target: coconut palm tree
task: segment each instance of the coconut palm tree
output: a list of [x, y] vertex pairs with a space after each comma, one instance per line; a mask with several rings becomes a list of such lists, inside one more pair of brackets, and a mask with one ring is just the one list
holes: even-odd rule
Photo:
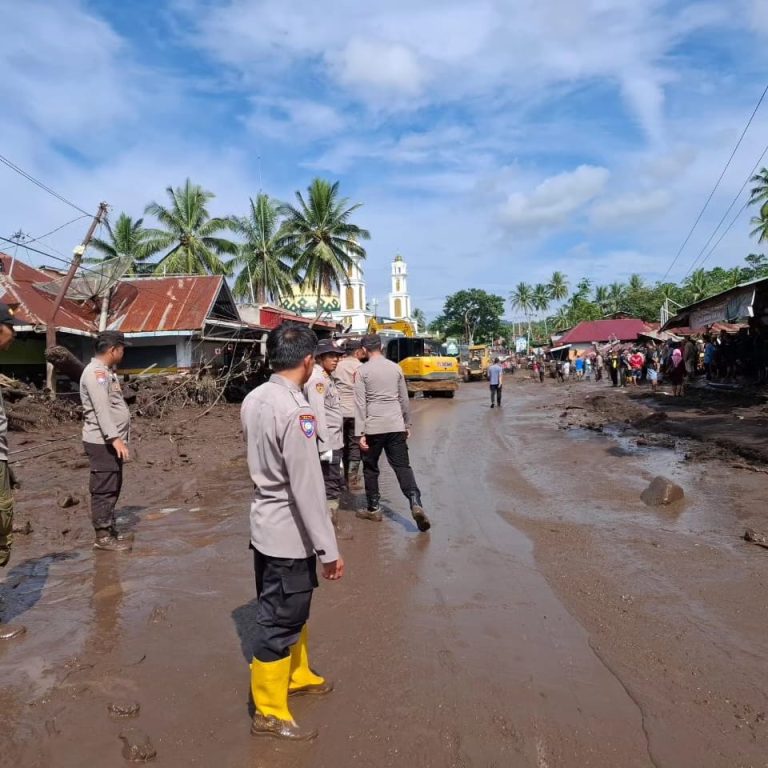
[[548, 284], [550, 296], [553, 301], [561, 301], [566, 299], [568, 295], [568, 284], [566, 276], [561, 271], [554, 271]]
[[759, 216], [753, 217], [751, 218], [750, 222], [754, 227], [750, 233], [751, 236], [758, 236], [758, 242], [768, 242], [768, 201], [760, 207]]
[[412, 318], [413, 320], [421, 331], [425, 330], [427, 327], [427, 321], [425, 313], [419, 308], [415, 308], [412, 312]]
[[758, 204], [762, 205], [768, 202], [768, 168], [762, 167], [758, 173], [751, 177], [750, 181], [755, 185], [750, 191], [750, 197], [749, 204], [757, 205]]
[[627, 285], [627, 291], [630, 293], [638, 293], [644, 289], [645, 287], [644, 281], [640, 275], [635, 273], [630, 275]]
[[231, 240], [216, 236], [222, 231], [236, 229], [235, 221], [230, 218], [211, 218], [206, 203], [215, 196], [187, 179], [183, 187], [167, 187], [166, 191], [170, 200], [169, 208], [153, 201], [146, 208], [144, 213], [155, 216], [161, 227], [148, 230], [150, 244], [158, 251], [168, 249], [155, 268], [155, 273], [208, 274], [230, 275], [232, 270], [230, 264], [221, 259], [226, 255], [237, 255], [238, 245]]
[[610, 303], [609, 294], [609, 290], [607, 286], [602, 285], [595, 287], [594, 294], [594, 301], [599, 306], [602, 313], [604, 314], [608, 314], [607, 309]]
[[92, 263], [109, 259], [125, 258], [130, 260], [130, 265], [127, 270], [127, 274], [145, 273], [151, 271], [154, 267], [145, 263], [157, 250], [149, 241], [148, 230], [143, 227], [143, 219], [134, 220], [127, 214], [123, 212], [118, 217], [113, 227], [108, 220], [104, 223], [110, 239], [93, 238], [90, 243], [91, 248], [96, 250], [103, 254], [103, 258], [91, 258], [86, 260]]
[[570, 327], [573, 323], [572, 320], [570, 307], [564, 304], [559, 307], [557, 312], [554, 317], [555, 327], [560, 330]]
[[530, 338], [531, 327], [530, 320], [530, 315], [534, 308], [533, 291], [530, 285], [524, 282], [520, 282], [510, 295], [510, 300], [512, 308], [521, 312], [525, 317], [528, 327], [528, 334]]
[[619, 282], [614, 282], [609, 285], [608, 290], [608, 297], [609, 299], [607, 308], [613, 313], [620, 311], [623, 305], [626, 295], [626, 290], [624, 285]]
[[280, 226], [279, 205], [265, 194], [259, 193], [255, 201], [250, 198], [250, 210], [247, 216], [236, 219], [234, 230], [243, 237], [243, 241], [239, 246], [237, 254], [231, 263], [235, 267], [241, 267], [232, 289], [236, 298], [249, 298], [259, 304], [268, 302], [277, 303], [282, 295], [289, 293], [293, 282], [293, 273], [291, 265], [294, 254], [279, 243], [284, 234]]
[[296, 192], [297, 206], [282, 205], [278, 211], [286, 217], [279, 245], [295, 255], [294, 272], [301, 277], [302, 282], [316, 292], [318, 311], [322, 294], [339, 290], [341, 283], [346, 282], [349, 271], [356, 263], [366, 257], [366, 252], [359, 241], [370, 239], [370, 232], [350, 222], [351, 216], [362, 204], [349, 205], [348, 199], [339, 197], [339, 182], [331, 183], [317, 177], [309, 186], [307, 199], [300, 192]]
[[545, 333], [548, 337], [548, 330], [546, 317], [546, 313], [549, 309], [551, 298], [549, 288], [546, 284], [539, 283], [535, 285], [532, 291], [531, 299], [533, 307], [540, 315], [544, 323]]
[[695, 302], [707, 297], [711, 294], [710, 285], [710, 280], [705, 269], [701, 268], [695, 270], [685, 279], [684, 286], [688, 293], [688, 296], [691, 302]]

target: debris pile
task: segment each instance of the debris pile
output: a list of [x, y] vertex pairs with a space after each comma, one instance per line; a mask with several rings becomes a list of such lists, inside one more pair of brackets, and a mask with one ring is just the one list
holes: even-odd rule
[[10, 431], [30, 431], [64, 422], [81, 420], [82, 410], [77, 393], [68, 393], [64, 397], [53, 399], [43, 390], [37, 389], [34, 385], [16, 380], [0, 374], [0, 384]]

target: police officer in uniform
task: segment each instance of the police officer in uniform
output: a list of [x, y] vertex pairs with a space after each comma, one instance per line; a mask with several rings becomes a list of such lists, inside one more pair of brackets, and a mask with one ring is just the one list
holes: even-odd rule
[[317, 736], [317, 731], [296, 724], [288, 707], [288, 695], [330, 693], [332, 684], [309, 669], [306, 625], [313, 591], [317, 585], [316, 558], [320, 558], [324, 579], [339, 580], [345, 569], [326, 507], [325, 490], [316, 441], [317, 421], [302, 391], [313, 372], [316, 335], [304, 326], [284, 324], [271, 331], [267, 340], [267, 352], [273, 374], [268, 382], [253, 390], [244, 400], [241, 413], [250, 476], [255, 486], [250, 511], [250, 537], [253, 553], [258, 600], [251, 672], [251, 687], [255, 711], [250, 733], [292, 740], [309, 740]]
[[341, 467], [343, 440], [343, 423], [340, 399], [335, 380], [330, 375], [336, 370], [340, 357], [344, 354], [342, 349], [331, 338], [320, 340], [315, 351], [315, 364], [312, 375], [304, 388], [304, 394], [317, 420], [316, 437], [325, 487], [328, 509], [338, 540], [351, 539], [351, 533], [340, 526], [339, 517], [339, 501], [343, 485]]
[[412, 514], [420, 531], [429, 531], [430, 522], [422, 506], [421, 497], [409, 459], [407, 440], [410, 434], [410, 413], [407, 387], [401, 367], [383, 356], [381, 338], [376, 333], [363, 337], [362, 345], [368, 354], [368, 361], [357, 373], [355, 387], [356, 421], [355, 427], [363, 457], [363, 470], [367, 500], [367, 510], [360, 510], [355, 514], [361, 518], [379, 522], [382, 518], [378, 480], [380, 455], [384, 452], [397, 477], [401, 489], [409, 502]]
[[[0, 395], [0, 568], [4, 568], [9, 562], [13, 537], [12, 533], [14, 508], [13, 503], [12, 488], [15, 484], [9, 464], [7, 433], [8, 429], [8, 423], [1, 392]], [[14, 319], [9, 307], [5, 303], [0, 303], [0, 351], [6, 351], [14, 341], [15, 335], [14, 326], [18, 323]], [[22, 635], [27, 629], [22, 625], [3, 624], [0, 619], [0, 640], [10, 639]]]
[[84, 411], [84, 422], [82, 434], [84, 448], [90, 462], [90, 489], [92, 522], [95, 530], [94, 549], [109, 551], [127, 551], [131, 549], [131, 543], [116, 529], [115, 508], [121, 491], [123, 479], [123, 462], [129, 458], [130, 412], [123, 397], [121, 383], [112, 369], [122, 361], [127, 341], [120, 331], [104, 331], [97, 335], [95, 356], [85, 368], [80, 378], [80, 396]]
[[345, 483], [349, 490], [357, 490], [361, 489], [360, 475], [361, 457], [358, 439], [355, 434], [355, 413], [354, 386], [357, 372], [362, 364], [367, 360], [367, 353], [358, 339], [349, 339], [345, 345], [346, 356], [340, 360], [333, 375], [340, 396], [343, 422], [343, 433], [344, 445], [342, 451], [342, 459]]

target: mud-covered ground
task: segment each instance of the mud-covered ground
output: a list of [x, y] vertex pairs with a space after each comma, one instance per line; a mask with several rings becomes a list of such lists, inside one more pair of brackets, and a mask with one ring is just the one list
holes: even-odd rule
[[[0, 584], [5, 620], [26, 623], [28, 635], [0, 645], [1, 766], [123, 766], [126, 741], [152, 740], [158, 766], [292, 767], [468, 766], [736, 768], [768, 767], [765, 618], [768, 551], [740, 540], [745, 527], [766, 529], [764, 473], [734, 468], [735, 458], [706, 458], [691, 451], [691, 439], [668, 439], [649, 429], [622, 435], [605, 426], [622, 419], [577, 414], [596, 393], [634, 407], [634, 399], [602, 385], [525, 382], [509, 378], [502, 410], [490, 410], [484, 383], [464, 385], [454, 401], [416, 399], [412, 458], [435, 527], [426, 535], [417, 533], [389, 470], [382, 475], [387, 514], [381, 525], [347, 517], [356, 538], [342, 546], [348, 571], [341, 583], [323, 583], [316, 594], [310, 628], [314, 667], [336, 681], [336, 691], [325, 699], [304, 698], [292, 706], [296, 718], [321, 729], [318, 741], [297, 747], [249, 737], [248, 662], [254, 591], [247, 539], [248, 485], [235, 406], [220, 407], [197, 421], [195, 410], [175, 414], [171, 422], [139, 421], [120, 510], [125, 524], [135, 531], [134, 551], [124, 556], [93, 552], [85, 495], [88, 473], [77, 439], [42, 444], [77, 433], [76, 425], [63, 425], [50, 434], [13, 434], [14, 453], [18, 463], [17, 525], [32, 532], [18, 535], [12, 561]], [[673, 507], [647, 508], [639, 493], [659, 473], [682, 485], [687, 498]], [[140, 703], [138, 716], [120, 720], [107, 711], [112, 704]], [[66, 494], [83, 499], [75, 506], [60, 508]]]

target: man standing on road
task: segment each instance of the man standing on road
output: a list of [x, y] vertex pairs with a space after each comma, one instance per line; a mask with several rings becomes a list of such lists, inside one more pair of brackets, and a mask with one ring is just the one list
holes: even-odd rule
[[382, 521], [379, 487], [379, 460], [383, 450], [396, 475], [401, 489], [409, 502], [413, 517], [420, 531], [429, 531], [430, 523], [422, 506], [421, 497], [409, 459], [407, 440], [410, 435], [410, 414], [407, 386], [401, 368], [383, 356], [381, 338], [376, 333], [363, 337], [362, 344], [369, 357], [368, 362], [358, 370], [355, 385], [355, 402], [356, 412], [355, 431], [360, 440], [360, 446], [363, 456], [363, 470], [367, 500], [367, 511], [360, 510], [356, 513], [357, 517], [378, 522]]
[[[13, 540], [13, 515], [14, 511], [12, 489], [15, 485], [12, 471], [9, 464], [8, 443], [7, 437], [8, 427], [8, 421], [1, 392], [0, 394], [0, 568], [4, 568], [8, 564]], [[11, 346], [15, 337], [14, 327], [16, 323], [8, 306], [0, 302], [0, 351], [4, 352]], [[25, 633], [26, 629], [23, 625], [3, 624], [0, 616], [0, 640], [12, 639]]]
[[121, 383], [113, 370], [122, 360], [127, 343], [123, 334], [117, 331], [104, 331], [97, 336], [95, 356], [85, 368], [80, 379], [80, 396], [84, 411], [84, 422], [82, 436], [85, 451], [90, 461], [90, 489], [92, 522], [95, 530], [95, 549], [109, 551], [129, 551], [132, 545], [116, 530], [115, 509], [121, 491], [123, 479], [123, 464], [129, 457], [130, 412], [123, 397]]
[[360, 474], [361, 457], [358, 439], [355, 435], [355, 411], [354, 386], [357, 372], [368, 357], [360, 341], [355, 339], [348, 341], [345, 347], [346, 356], [340, 360], [333, 375], [340, 396], [343, 422], [343, 435], [344, 443], [342, 455], [345, 482], [349, 490], [357, 490], [361, 489]]
[[503, 369], [497, 356], [492, 364], [488, 369], [488, 378], [490, 387], [491, 409], [496, 404], [501, 407], [503, 375]]
[[341, 470], [343, 439], [343, 422], [340, 397], [334, 380], [331, 375], [336, 369], [343, 350], [330, 338], [319, 341], [315, 353], [315, 363], [312, 375], [303, 390], [317, 421], [316, 433], [317, 449], [320, 459], [329, 514], [338, 539], [343, 540], [352, 538], [351, 534], [341, 528], [339, 520], [339, 502], [343, 484]]
[[256, 622], [251, 669], [251, 688], [255, 710], [250, 733], [303, 742], [317, 737], [317, 731], [296, 724], [288, 707], [288, 695], [329, 693], [334, 685], [309, 669], [307, 627], [313, 590], [318, 584], [316, 570], [318, 556], [322, 565], [324, 579], [339, 580], [345, 569], [326, 507], [325, 490], [316, 444], [317, 420], [301, 390], [313, 372], [317, 337], [307, 327], [284, 324], [268, 333], [267, 356], [274, 372], [269, 381], [253, 390], [244, 400], [241, 411], [241, 421], [247, 448], [247, 462], [255, 490], [250, 508], [250, 545], [253, 552], [257, 596]]

